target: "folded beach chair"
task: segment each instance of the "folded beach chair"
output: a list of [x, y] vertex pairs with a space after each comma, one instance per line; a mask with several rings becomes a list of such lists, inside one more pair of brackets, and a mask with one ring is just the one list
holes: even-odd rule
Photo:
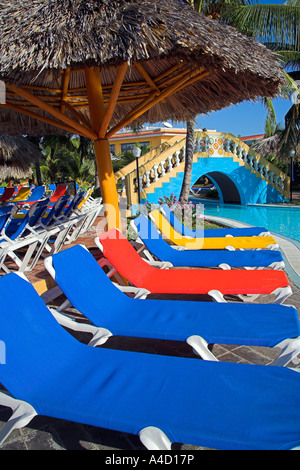
[[[41, 243], [36, 254], [37, 259], [45, 254], [56, 253], [64, 244], [69, 231], [76, 222], [71, 216], [74, 202], [74, 198], [68, 195], [65, 195], [60, 197], [57, 201], [48, 207], [46, 212], [36, 225], [30, 229], [38, 238], [42, 232], [43, 236], [43, 243]], [[68, 214], [68, 217], [64, 214]]]
[[95, 201], [95, 199], [90, 195], [93, 193], [94, 189], [94, 187], [90, 187], [85, 193], [83, 198], [81, 202], [79, 203], [78, 208], [79, 209], [81, 210], [85, 204], [89, 204], [89, 205]]
[[49, 207], [48, 208], [42, 219], [42, 223], [44, 226], [48, 226], [53, 225], [58, 222], [58, 219], [66, 208], [71, 197], [68, 195], [64, 195], [59, 198], [56, 202]]
[[214, 237], [237, 236], [241, 237], [244, 236], [266, 236], [271, 234], [265, 227], [253, 226], [237, 228], [230, 228], [204, 229], [204, 233], [202, 229], [191, 229], [182, 223], [176, 216], [172, 210], [168, 205], [165, 204], [160, 207], [162, 213], [176, 231], [182, 235], [182, 236], [195, 238], [200, 237]]
[[28, 198], [30, 193], [31, 193], [31, 187], [27, 187], [23, 186], [24, 187], [21, 187], [19, 191], [12, 201], [12, 202], [16, 203], [17, 202], [22, 202]]
[[5, 390], [0, 392], [0, 404], [13, 409], [13, 415], [0, 431], [0, 442], [4, 441], [13, 429], [26, 426], [37, 414], [137, 435], [148, 449], [170, 450], [172, 442], [182, 443], [219, 449], [264, 450], [297, 448], [300, 444], [300, 376], [296, 369], [245, 364], [226, 363], [92, 347], [79, 342], [60, 326], [30, 283], [15, 274], [9, 274], [0, 278], [0, 334], [1, 342], [0, 373], [1, 383]]
[[156, 225], [163, 235], [176, 245], [185, 247], [188, 249], [223, 249], [232, 247], [235, 249], [279, 249], [278, 245], [273, 237], [268, 236], [230, 237], [209, 237], [193, 238], [185, 237], [176, 231], [160, 211], [154, 210], [149, 213], [149, 217]]
[[45, 187], [43, 186], [39, 186], [35, 188], [34, 188], [31, 194], [26, 200], [18, 201], [13, 201], [18, 203], [18, 205], [31, 205], [36, 202], [40, 200], [41, 200], [44, 195], [45, 191]]
[[111, 229], [94, 239], [96, 244], [118, 272], [122, 276], [135, 286], [144, 288], [153, 293], [178, 294], [208, 294], [218, 301], [225, 301], [223, 296], [228, 294], [237, 295], [255, 295], [272, 293], [276, 295], [275, 303], [282, 303], [292, 292], [285, 272], [269, 269], [252, 271], [238, 270], [198, 269], [194, 268], [184, 269], [161, 269], [152, 266], [138, 254], [131, 244], [118, 229]]
[[4, 193], [1, 195], [0, 199], [0, 203], [9, 201], [12, 197], [14, 193], [14, 187], [6, 187]]
[[52, 192], [52, 194], [53, 194], [56, 188], [56, 184], [49, 184], [48, 186], [48, 190]]
[[50, 198], [50, 203], [53, 203], [57, 201], [57, 199], [65, 194], [67, 187], [66, 185], [60, 185], [59, 187], [58, 185]]
[[282, 269], [285, 265], [281, 252], [278, 250], [218, 250], [189, 250], [184, 247], [179, 247], [175, 245], [169, 245], [162, 237], [152, 222], [145, 215], [141, 215], [131, 221], [130, 224], [137, 234], [141, 243], [145, 245], [144, 255], [151, 261], [154, 261], [153, 255], [161, 261], [168, 262], [177, 267], [220, 267], [226, 269], [233, 267], [241, 268], [246, 267], [250, 268], [261, 267], [267, 267], [275, 269]]
[[[268, 304], [226, 303], [166, 300], [141, 299], [149, 293], [143, 289], [136, 289], [129, 287], [117, 287], [109, 278], [92, 255], [85, 247], [77, 245], [46, 258], [44, 262], [48, 271], [71, 304], [93, 324], [91, 331], [93, 338], [89, 344], [95, 345], [102, 344], [112, 335], [180, 341], [187, 341], [203, 359], [217, 360], [207, 346], [214, 343], [268, 347], [278, 347], [283, 351], [271, 365], [285, 365], [300, 353], [300, 325], [296, 309], [291, 306]], [[88, 325], [77, 322], [67, 316], [55, 311], [54, 315], [63, 326], [80, 331], [82, 327], [87, 331]], [[132, 298], [123, 293], [133, 291], [138, 298]], [[64, 304], [57, 310], [62, 311], [68, 303]], [[80, 275], [77, 274], [80, 266]]]
[[[36, 254], [32, 260], [32, 257], [38, 245], [44, 246], [49, 236], [45, 230], [42, 230], [38, 233], [35, 229], [35, 227], [40, 225], [41, 220], [47, 209], [49, 200], [47, 199], [37, 202], [32, 205], [23, 219], [12, 219], [2, 230], [0, 234], [0, 269], [3, 269], [6, 273], [10, 271], [5, 263], [7, 257], [14, 261], [14, 262], [22, 272], [32, 270], [38, 259]], [[25, 254], [23, 252], [25, 247], [26, 249]], [[18, 253], [22, 248], [22, 252]]]
[[9, 205], [2, 207], [0, 210], [0, 244], [1, 242], [1, 235], [4, 231], [4, 230], [7, 225], [12, 219], [17, 210], [17, 207], [14, 205]]
[[70, 243], [73, 241], [75, 241], [82, 232], [82, 228], [84, 222], [88, 216], [88, 214], [81, 213], [78, 209], [78, 206], [84, 196], [84, 192], [80, 191], [71, 199], [63, 211], [56, 217], [57, 223], [64, 227], [64, 228], [59, 235], [56, 241], [56, 244], [60, 244], [61, 247], [65, 243]]

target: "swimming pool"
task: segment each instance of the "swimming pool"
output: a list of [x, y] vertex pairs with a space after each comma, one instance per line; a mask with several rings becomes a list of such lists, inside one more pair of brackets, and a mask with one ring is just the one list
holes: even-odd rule
[[204, 215], [220, 217], [231, 219], [253, 225], [265, 227], [272, 232], [291, 238], [300, 242], [300, 206], [296, 206], [292, 207], [251, 205], [247, 206], [231, 205], [222, 204], [215, 202], [209, 202], [193, 198], [190, 198], [191, 202], [204, 204], [205, 210]]

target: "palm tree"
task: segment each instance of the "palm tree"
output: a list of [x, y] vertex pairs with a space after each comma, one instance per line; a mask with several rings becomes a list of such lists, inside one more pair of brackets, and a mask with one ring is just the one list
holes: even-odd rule
[[60, 178], [83, 182], [86, 181], [93, 182], [94, 176], [94, 166], [93, 155], [90, 155], [87, 150], [89, 143], [84, 141], [77, 136], [71, 135], [52, 135], [50, 136], [45, 136], [41, 141], [41, 146], [43, 150], [44, 157], [41, 163], [41, 172], [48, 182], [56, 181]]
[[[295, 69], [300, 69], [300, 0], [287, 0], [285, 4], [281, 5], [266, 5], [258, 4], [256, 0], [186, 0], [195, 10], [220, 21], [231, 25], [237, 28], [242, 33], [252, 37], [264, 44], [280, 56], [285, 66]], [[185, 173], [180, 196], [181, 202], [185, 203], [188, 200], [191, 180], [191, 172], [193, 155], [193, 151], [187, 143], [186, 148]], [[265, 102], [272, 125], [276, 124], [276, 120], [272, 103], [270, 100], [265, 100]], [[194, 139], [193, 131], [194, 127], [191, 123], [187, 123], [187, 142]], [[294, 127], [296, 130], [296, 125], [294, 120]], [[289, 126], [292, 127], [293, 120]], [[291, 131], [289, 135], [293, 135]]]
[[[290, 92], [296, 90], [299, 94], [300, 75], [300, 0], [288, 0], [282, 5], [257, 5], [233, 7], [225, 13], [229, 22], [242, 32], [252, 36], [257, 40], [263, 43], [270, 49], [279, 56], [287, 70], [292, 70], [288, 74], [290, 77], [291, 88], [286, 89]], [[299, 107], [299, 99], [292, 105], [285, 118], [285, 129], [281, 132], [281, 136], [279, 142], [279, 148], [284, 159], [287, 158], [291, 150], [296, 151], [296, 158], [299, 145], [299, 124], [300, 120]], [[298, 83], [293, 81], [293, 79], [298, 79]]]
[[[183, 181], [179, 198], [181, 203], [186, 204], [188, 201], [190, 191], [192, 167], [194, 146], [194, 137], [195, 121], [190, 120], [186, 122], [187, 133], [186, 138], [186, 145], [185, 164]], [[222, 20], [224, 11], [233, 3], [236, 7], [236, 4], [248, 4], [252, 0], [186, 0], [186, 2], [192, 5], [195, 10], [221, 22]]]

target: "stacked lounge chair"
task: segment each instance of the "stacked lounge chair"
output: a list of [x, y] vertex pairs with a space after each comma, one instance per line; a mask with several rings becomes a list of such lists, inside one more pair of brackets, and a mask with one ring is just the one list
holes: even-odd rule
[[182, 267], [186, 266], [193, 267], [219, 267], [227, 269], [230, 268], [242, 268], [246, 267], [250, 268], [267, 267], [277, 269], [281, 269], [285, 267], [284, 261], [280, 250], [269, 250], [265, 249], [257, 250], [220, 250], [188, 249], [167, 243], [151, 220], [144, 215], [140, 215], [131, 221], [131, 225], [137, 234], [139, 238], [140, 243], [146, 246], [144, 252], [150, 261], [155, 261], [154, 257], [161, 261], [168, 262], [170, 266]]

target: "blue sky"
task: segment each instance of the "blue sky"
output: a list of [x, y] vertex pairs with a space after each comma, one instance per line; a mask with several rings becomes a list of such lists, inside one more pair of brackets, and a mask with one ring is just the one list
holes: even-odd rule
[[[221, 132], [229, 132], [237, 136], [244, 136], [264, 133], [264, 126], [267, 113], [265, 108], [261, 102], [257, 102], [249, 101], [218, 111], [213, 112], [208, 115], [199, 115], [196, 120], [196, 127], [199, 128], [215, 129]], [[284, 117], [291, 105], [291, 101], [276, 98], [273, 102], [278, 123], [282, 123], [284, 126]]]
[[[261, 102], [248, 101], [243, 103], [226, 108], [220, 111], [213, 112], [208, 115], [203, 116], [203, 115], [198, 116], [196, 122], [196, 127], [199, 128], [215, 129], [221, 132], [229, 132], [237, 136], [244, 136], [264, 133], [264, 128], [266, 116], [266, 110]], [[276, 114], [277, 122], [284, 124], [284, 117], [291, 105], [290, 100], [283, 100], [277, 97], [273, 102]], [[272, 4], [283, 4], [284, 0], [259, 0], [259, 3]]]

